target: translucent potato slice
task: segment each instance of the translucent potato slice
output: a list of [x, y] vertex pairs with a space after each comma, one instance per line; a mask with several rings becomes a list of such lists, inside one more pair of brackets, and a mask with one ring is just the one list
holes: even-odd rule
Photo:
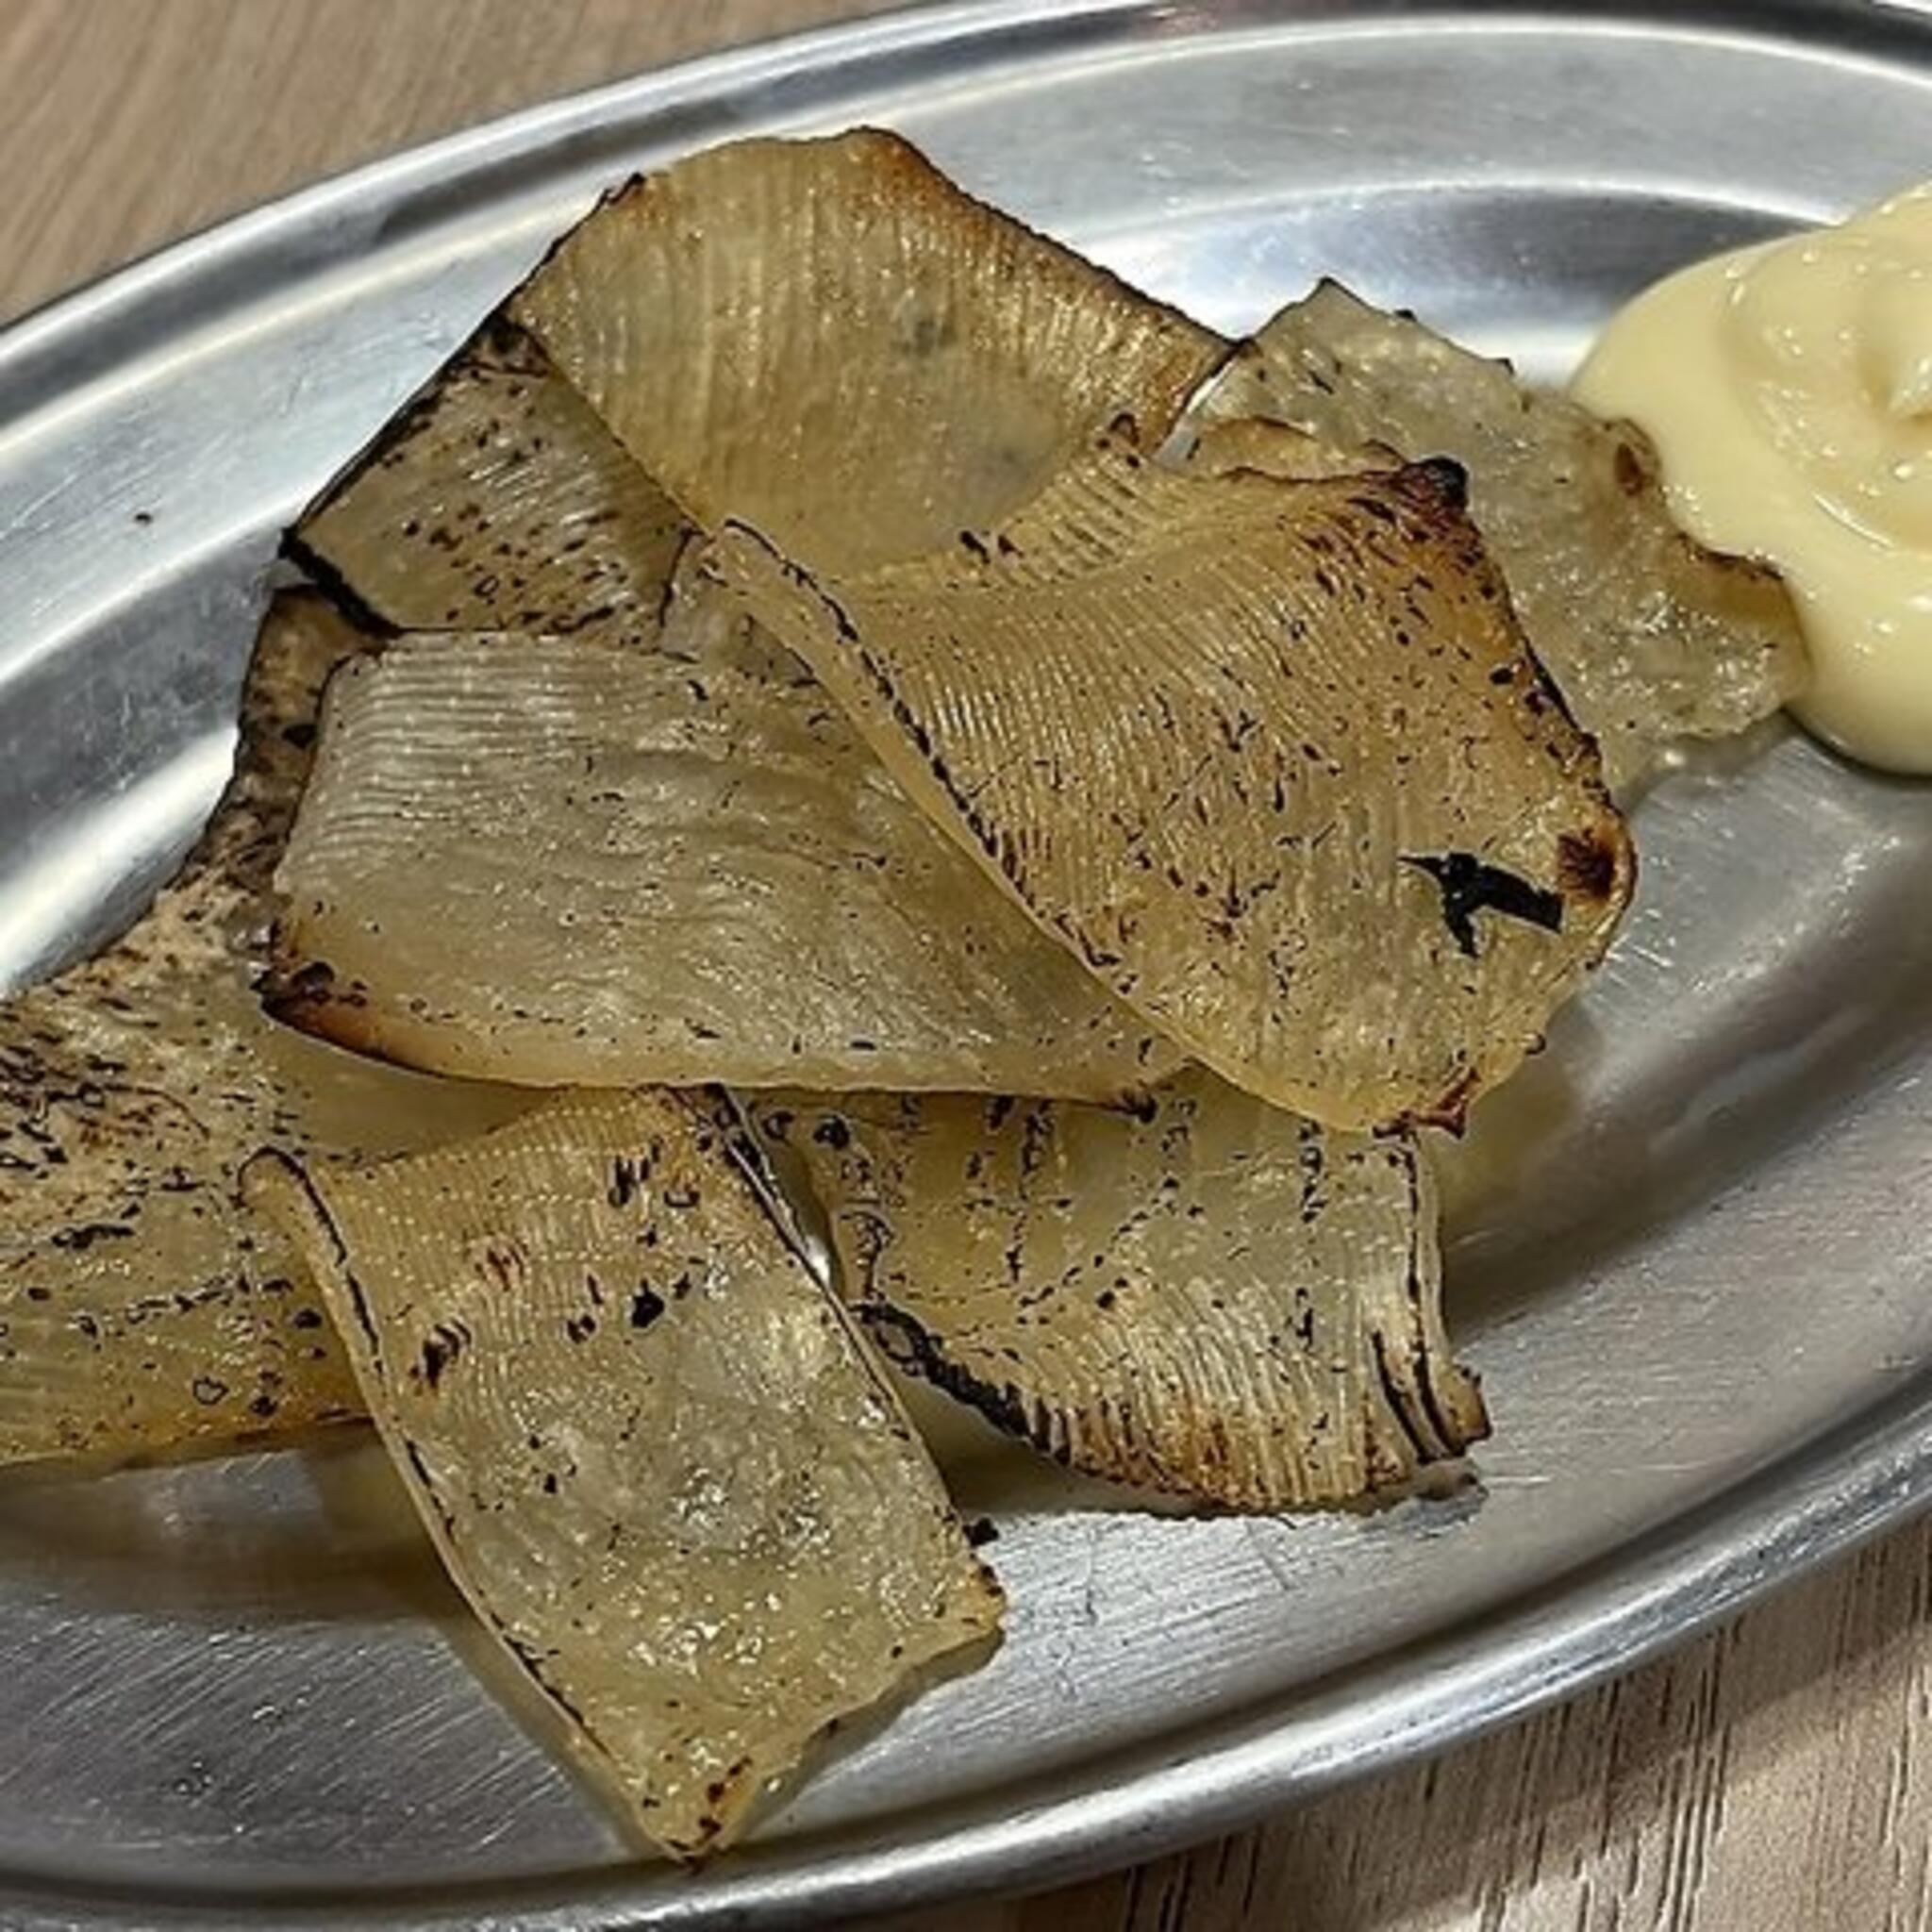
[[[910, 796], [1147, 1024], [1242, 1086], [1345, 1127], [1402, 1118], [1457, 1119], [1476, 1088], [1507, 1073], [1606, 941], [1627, 891], [1627, 846], [1594, 785], [1589, 747], [1549, 703], [1457, 511], [1429, 476], [1291, 487], [1242, 475], [1183, 483], [1131, 474], [1226, 351], [1220, 340], [961, 192], [896, 137], [865, 130], [822, 142], [750, 142], [706, 152], [621, 189], [566, 238], [504, 308], [653, 478], [704, 528], [733, 525], [720, 557], [765, 623], [806, 658]], [[1287, 657], [1269, 634], [1287, 604], [1315, 641]], [[1024, 539], [1045, 549], [1026, 563], [998, 553]]]
[[564, 240], [508, 306], [654, 478], [706, 529], [737, 517], [824, 569], [855, 570], [953, 542], [960, 529], [995, 523], [1037, 493], [1092, 433], [1124, 413], [1157, 444], [1227, 346], [1220, 338], [962, 192], [896, 135], [864, 128], [822, 141], [749, 141], [710, 149], [621, 188]]
[[655, 630], [674, 562], [690, 528], [658, 486], [628, 458], [577, 392], [553, 371], [540, 347], [513, 325], [497, 316], [408, 404], [301, 517], [284, 547], [321, 585], [398, 630], [531, 629], [555, 633], [614, 630], [629, 640], [648, 639]]
[[779, 1163], [800, 1159], [828, 1219], [847, 1293], [867, 1329], [892, 1358], [1076, 1470], [1239, 1509], [1269, 1511], [1347, 1502], [1407, 1483], [1488, 1433], [1477, 1387], [1454, 1362], [1441, 1323], [1434, 1190], [1413, 1140], [1327, 1134], [1195, 1070], [1165, 1088], [1142, 1118], [1073, 1104], [953, 1095], [748, 1095], [743, 1104], [756, 1136]]
[[896, 779], [1121, 999], [1230, 1082], [1335, 1127], [1460, 1119], [1474, 1092], [1508, 1074], [1607, 942], [1632, 884], [1628, 837], [1601, 786], [1595, 754], [1545, 684], [1443, 469], [1287, 481], [1236, 467], [1217, 475], [1169, 474], [1108, 438], [998, 530], [966, 531], [942, 554], [851, 576], [820, 570], [735, 525], [716, 540], [714, 564], [849, 710]]
[[899, 1690], [923, 1664], [992, 1634], [1002, 1609], [999, 1589], [974, 1557], [924, 1449], [838, 1309], [795, 1259], [707, 1128], [676, 1096], [650, 1092], [563, 1099], [489, 1137], [360, 1172], [276, 1166], [260, 1175], [264, 1202], [289, 1217], [325, 1289], [386, 1442], [456, 1582], [655, 1840], [690, 1857], [728, 1843], [763, 1789], [834, 1719]]
[[359, 1409], [345, 1360], [291, 1250], [242, 1210], [233, 1192], [240, 1164], [264, 1142], [372, 1153], [401, 1150], [503, 1119], [516, 1097], [374, 1068], [273, 1026], [261, 1015], [249, 981], [268, 878], [306, 770], [315, 708], [326, 671], [368, 641], [311, 594], [278, 597], [266, 619], [248, 679], [235, 774], [197, 849], [143, 919], [103, 954], [0, 1002], [0, 1462], [85, 1452], [123, 1457], [309, 1424]]
[[1473, 354], [1406, 316], [1379, 311], [1330, 281], [1281, 311], [1241, 351], [1202, 404], [1207, 418], [1274, 417], [1344, 447], [1376, 445], [1406, 458], [1450, 456], [1469, 471], [1472, 511], [1507, 579], [1526, 635], [1581, 725], [1599, 741], [1611, 779], [1621, 786], [1641, 775], [1673, 740], [1730, 736], [1773, 712], [1802, 691], [1808, 667], [1790, 599], [1774, 572], [1704, 549], [1672, 522], [1649, 442], [1632, 425], [1604, 423], [1563, 395], [1521, 385], [1507, 364]]
[[329, 689], [316, 768], [282, 864], [272, 1010], [345, 1046], [425, 1069], [541, 1085], [775, 1083], [1041, 1091], [1119, 1100], [1172, 1070], [1179, 1057], [1029, 924], [907, 799], [809, 673], [699, 592], [654, 653], [587, 651], [577, 641], [498, 636], [416, 637], [342, 669]]

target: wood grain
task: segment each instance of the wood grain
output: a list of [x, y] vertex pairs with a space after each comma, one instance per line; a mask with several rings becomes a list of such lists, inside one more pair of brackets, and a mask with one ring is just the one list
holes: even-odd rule
[[[1350, 1790], [1184, 1857], [1031, 1901], [963, 1907], [919, 1923], [949, 1932], [1227, 1932], [1243, 1925], [1321, 1932], [1849, 1932], [1932, 1925], [1932, 1530], [1918, 1527], [1794, 1589], [1737, 1624], [1607, 1689], [1433, 1763]], [[741, 39], [869, 10], [863, 0], [0, 0], [0, 316], [9, 315], [225, 212], [388, 150], [514, 107]]]

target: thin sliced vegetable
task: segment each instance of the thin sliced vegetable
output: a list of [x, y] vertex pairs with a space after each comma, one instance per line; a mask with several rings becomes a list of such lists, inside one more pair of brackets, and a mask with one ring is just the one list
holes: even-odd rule
[[864, 128], [822, 141], [754, 140], [715, 148], [628, 183], [569, 234], [508, 306], [643, 466], [702, 527], [741, 518], [824, 569], [854, 570], [952, 543], [959, 532], [1000, 521], [1038, 492], [1093, 433], [1127, 414], [1150, 448], [1164, 437], [1191, 391], [1227, 351], [1222, 339], [962, 192], [898, 136]]
[[1108, 440], [997, 531], [969, 532], [945, 554], [850, 577], [823, 573], [735, 525], [716, 541], [715, 564], [848, 709], [895, 778], [1120, 998], [1228, 1081], [1336, 1127], [1460, 1119], [1476, 1092], [1509, 1074], [1607, 945], [1632, 887], [1629, 839], [1601, 786], [1595, 755], [1545, 684], [1445, 473], [1428, 466], [1358, 478], [1283, 480], [1240, 468], [1210, 475], [1168, 474]]
[[244, 1212], [233, 1191], [240, 1165], [264, 1142], [357, 1152], [394, 1152], [505, 1118], [516, 1096], [367, 1067], [267, 1023], [249, 985], [269, 874], [300, 791], [319, 691], [330, 668], [369, 641], [316, 597], [278, 597], [265, 621], [246, 690], [236, 774], [196, 850], [150, 911], [119, 941], [90, 960], [0, 1003], [0, 1462], [88, 1452], [125, 1457], [312, 1425], [358, 1408], [346, 1364], [291, 1250]]
[[528, 337], [499, 316], [487, 324], [318, 498], [288, 535], [288, 552], [327, 589], [399, 630], [525, 629], [647, 640], [654, 632], [676, 555], [691, 531], [682, 517]]
[[798, 659], [770, 648], [700, 592], [654, 653], [586, 651], [577, 641], [481, 635], [414, 638], [345, 668], [331, 684], [314, 774], [276, 881], [282, 897], [270, 1004], [280, 1016], [357, 1051], [435, 1071], [540, 1085], [734, 1084], [1041, 1091], [1119, 1100], [1172, 1070], [1178, 1057], [1026, 921], [909, 802]]
[[1408, 1484], [1489, 1433], [1475, 1382], [1455, 1364], [1441, 1323], [1434, 1188], [1413, 1140], [1328, 1134], [1194, 1070], [1165, 1088], [1142, 1118], [1073, 1104], [953, 1095], [745, 1096], [745, 1115], [776, 1166], [798, 1161], [825, 1212], [847, 1293], [863, 1324], [892, 1358], [1075, 1470], [1238, 1509], [1270, 1511], [1351, 1502]]
[[484, 1139], [362, 1171], [274, 1167], [260, 1174], [262, 1203], [286, 1216], [322, 1282], [385, 1441], [455, 1581], [656, 1841], [688, 1858], [728, 1843], [760, 1793], [832, 1720], [901, 1690], [919, 1668], [996, 1630], [1002, 1597], [973, 1554], [924, 1448], [833, 1301], [805, 1273], [701, 1120], [675, 1095], [645, 1093], [563, 1099]]
[[1206, 418], [1273, 417], [1356, 452], [1353, 467], [1375, 446], [1399, 458], [1453, 457], [1469, 470], [1472, 513], [1506, 575], [1525, 632], [1580, 724], [1599, 741], [1611, 779], [1621, 786], [1639, 778], [1677, 738], [1720, 738], [1741, 731], [1802, 692], [1808, 672], [1792, 603], [1774, 571], [1703, 548], [1672, 522], [1650, 444], [1633, 425], [1604, 423], [1565, 396], [1519, 384], [1507, 364], [1473, 354], [1406, 316], [1377, 310], [1331, 281], [1281, 311], [1242, 349], [1203, 402]]

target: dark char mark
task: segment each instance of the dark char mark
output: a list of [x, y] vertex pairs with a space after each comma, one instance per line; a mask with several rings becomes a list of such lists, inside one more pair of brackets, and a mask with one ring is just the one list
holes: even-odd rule
[[1558, 891], [1537, 887], [1515, 874], [1483, 862], [1468, 852], [1455, 851], [1440, 855], [1402, 855], [1402, 861], [1432, 876], [1442, 893], [1442, 919], [1463, 955], [1477, 958], [1474, 913], [1486, 909], [1520, 920], [1554, 933], [1562, 927], [1563, 901]]
[[1046, 1431], [1033, 1426], [1016, 1391], [980, 1380], [944, 1354], [942, 1343], [907, 1311], [876, 1300], [858, 1303], [858, 1314], [889, 1357], [975, 1410], [1003, 1432], [1028, 1442], [1064, 1464], [1068, 1459], [1065, 1445], [1050, 1440]]

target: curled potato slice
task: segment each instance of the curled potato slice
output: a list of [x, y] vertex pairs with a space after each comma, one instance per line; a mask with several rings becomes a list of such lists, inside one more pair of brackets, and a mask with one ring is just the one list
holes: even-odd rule
[[521, 1103], [513, 1096], [368, 1066], [269, 1024], [249, 984], [268, 879], [307, 768], [316, 704], [327, 671], [368, 641], [317, 597], [280, 596], [265, 620], [245, 691], [236, 773], [195, 853], [141, 922], [104, 953], [0, 1003], [0, 1462], [87, 1452], [124, 1457], [308, 1425], [358, 1408], [348, 1369], [291, 1250], [244, 1211], [234, 1193], [239, 1166], [264, 1142], [351, 1152], [393, 1152], [491, 1123]]
[[1454, 475], [1426, 467], [1364, 477], [1285, 479], [1237, 467], [1216, 475], [1171, 475], [1108, 439], [999, 529], [966, 533], [944, 553], [848, 577], [815, 571], [737, 525], [716, 541], [716, 564], [768, 625], [805, 656], [905, 788], [1120, 998], [1227, 1080], [1335, 1127], [1460, 1119], [1475, 1092], [1508, 1074], [1607, 943], [1632, 887], [1630, 841], [1600, 782], [1595, 756], [1545, 683], [1458, 502]]
[[1407, 1484], [1489, 1433], [1475, 1382], [1454, 1362], [1441, 1323], [1434, 1190], [1415, 1141], [1327, 1133], [1193, 1070], [1161, 1090], [1141, 1117], [1072, 1104], [955, 1095], [756, 1095], [741, 1102], [757, 1139], [782, 1174], [801, 1169], [824, 1211], [851, 1305], [888, 1356], [1075, 1470], [1240, 1509], [1273, 1511], [1355, 1500]]
[[281, 899], [270, 1007], [294, 1024], [359, 1051], [435, 1071], [541, 1085], [736, 1082], [1043, 1091], [1118, 1100], [1174, 1068], [1178, 1057], [1033, 927], [907, 799], [808, 672], [699, 592], [653, 652], [586, 651], [575, 639], [422, 635], [343, 668], [330, 687], [314, 774], [276, 879]]
[[1633, 425], [1604, 423], [1566, 396], [1522, 386], [1507, 366], [1457, 346], [1407, 316], [1379, 311], [1331, 281], [1279, 312], [1242, 348], [1202, 402], [1204, 419], [1275, 418], [1354, 452], [1351, 468], [1374, 446], [1406, 458], [1448, 455], [1468, 469], [1473, 514], [1505, 575], [1528, 638], [1581, 725], [1599, 741], [1610, 777], [1621, 786], [1640, 776], [1675, 739], [1731, 736], [1768, 715], [1803, 691], [1808, 668], [1792, 605], [1774, 571], [1705, 549], [1672, 522], [1651, 446]]
[[491, 319], [302, 515], [284, 541], [289, 555], [332, 593], [398, 630], [523, 629], [648, 639], [656, 629], [675, 558], [691, 531], [681, 515], [526, 335], [501, 316]]
[[965, 193], [898, 136], [865, 128], [820, 141], [753, 140], [714, 148], [628, 183], [569, 234], [508, 306], [653, 477], [705, 528], [741, 518], [822, 568], [858, 569], [954, 542], [959, 530], [996, 523], [1037, 493], [1094, 432], [1125, 412], [1157, 443], [1227, 347], [1219, 337]]
[[624, 1795], [653, 1840], [687, 1858], [728, 1843], [761, 1792], [833, 1719], [895, 1691], [923, 1665], [996, 1630], [1002, 1597], [973, 1554], [924, 1448], [836, 1306], [791, 1255], [706, 1124], [675, 1095], [646, 1092], [562, 1099], [491, 1136], [362, 1171], [275, 1165], [252, 1174], [264, 1205], [287, 1219], [323, 1285], [378, 1426], [454, 1579], [562, 1721], [587, 1761]]

